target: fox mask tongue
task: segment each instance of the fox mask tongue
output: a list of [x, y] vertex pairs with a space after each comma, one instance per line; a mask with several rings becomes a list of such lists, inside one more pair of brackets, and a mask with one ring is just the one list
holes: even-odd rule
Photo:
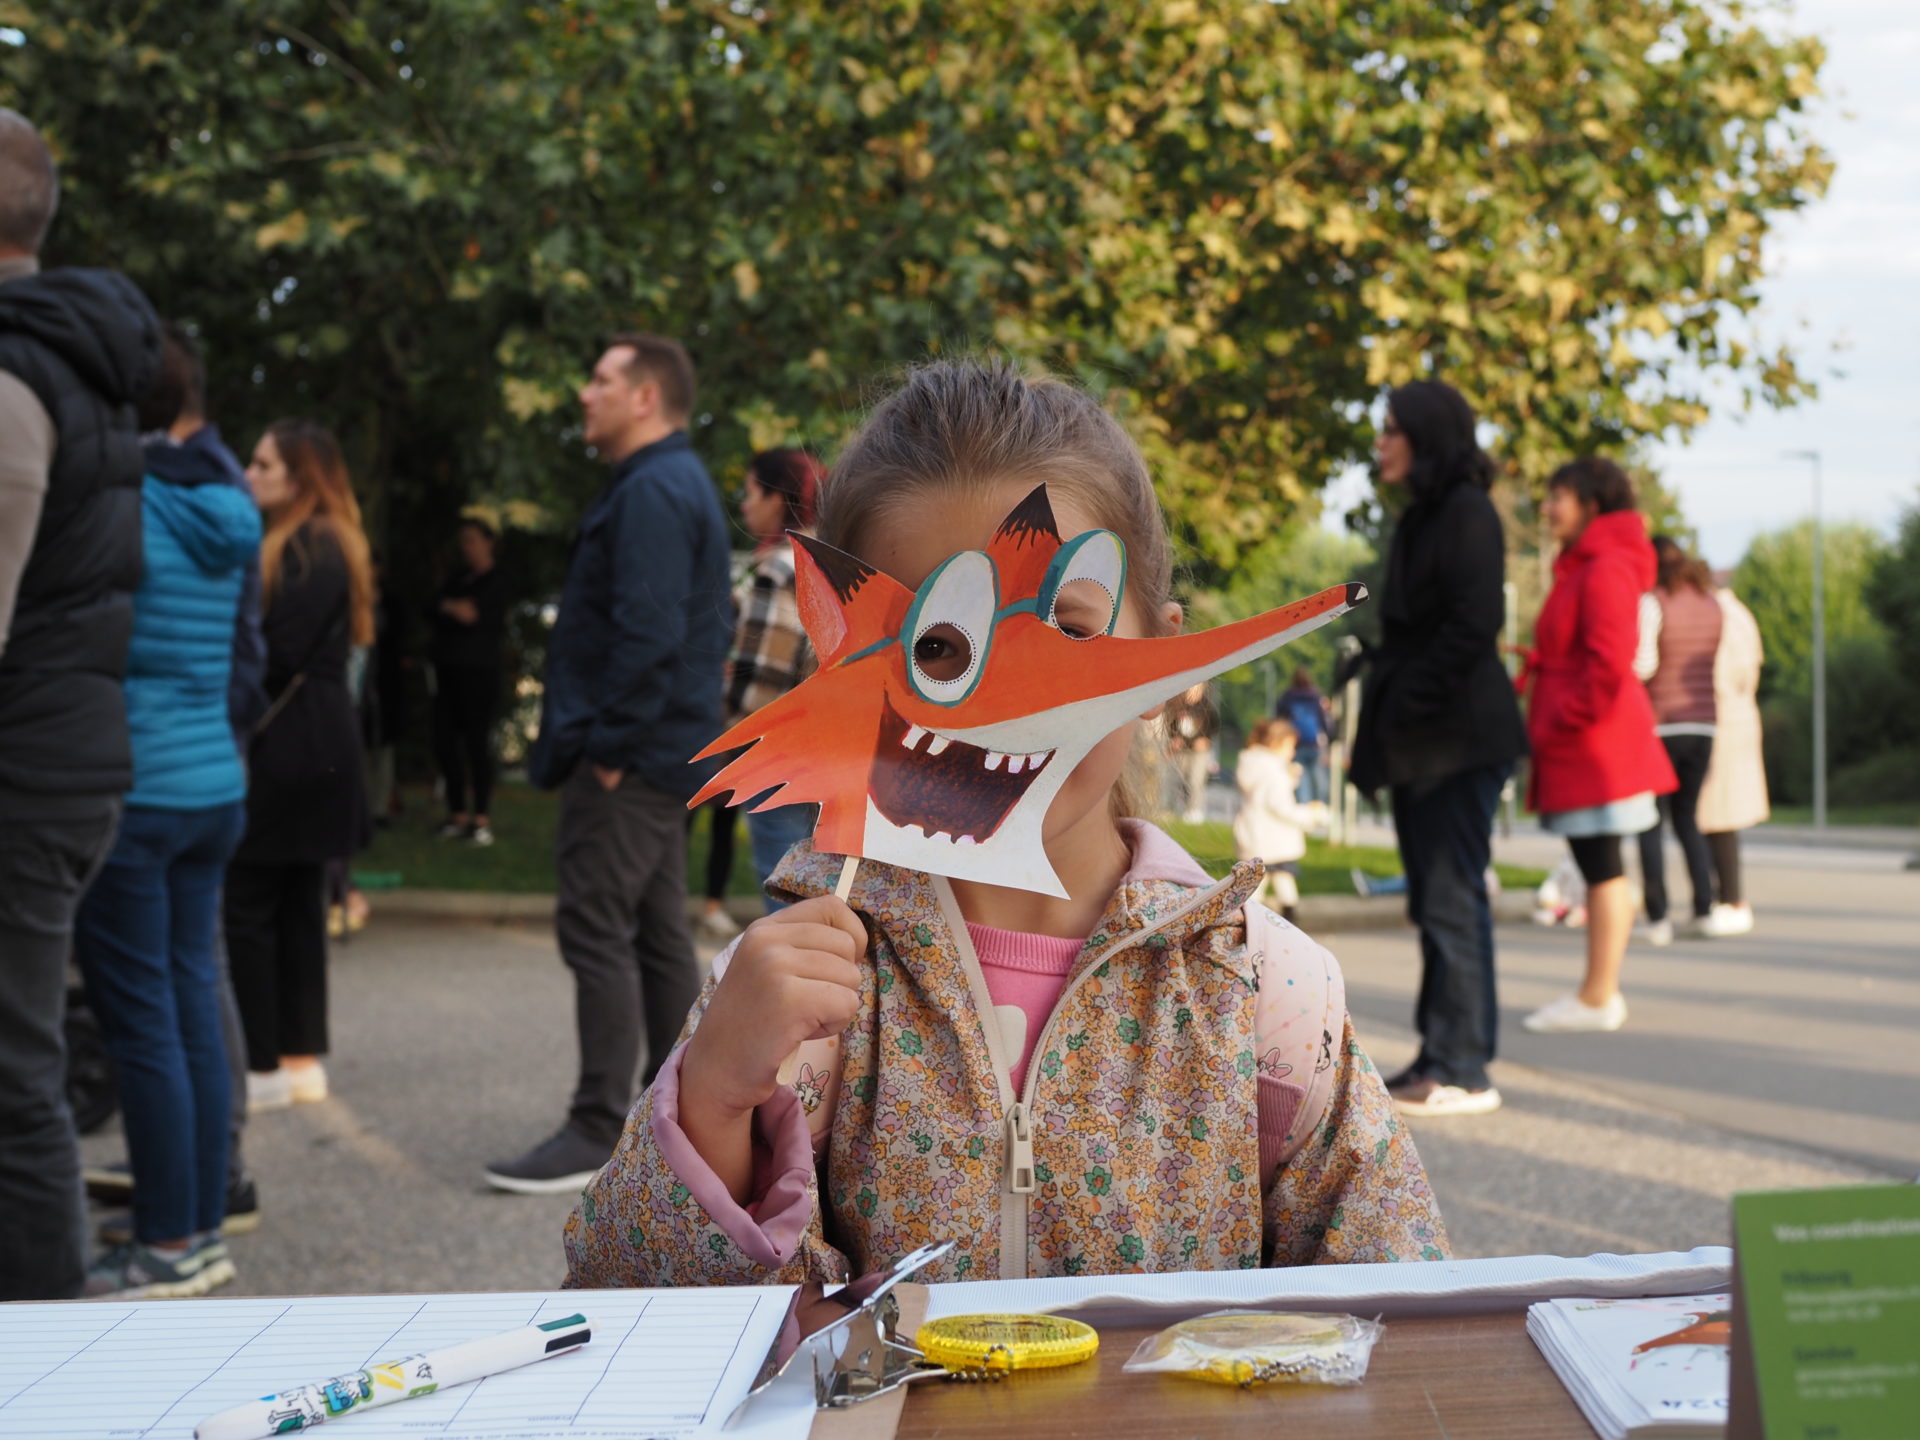
[[[719, 736], [697, 759], [748, 745], [695, 796], [692, 806], [726, 790], [736, 803], [778, 786], [757, 808], [817, 802], [816, 848], [941, 875], [1066, 896], [1045, 854], [1043, 819], [1065, 780], [1096, 744], [1132, 719], [1193, 685], [1266, 654], [1336, 618], [1367, 598], [1363, 586], [1351, 582], [1256, 617], [1195, 634], [1139, 640], [1112, 635], [1125, 582], [1125, 547], [1111, 532], [1095, 530], [1062, 541], [1043, 485], [1029, 494], [1000, 525], [986, 549], [951, 555], [913, 592], [850, 554], [794, 534], [799, 615], [820, 661], [815, 674]], [[1055, 609], [1071, 586], [1078, 629], [1089, 605], [1106, 610], [1105, 628], [1075, 635], [1062, 628]]]

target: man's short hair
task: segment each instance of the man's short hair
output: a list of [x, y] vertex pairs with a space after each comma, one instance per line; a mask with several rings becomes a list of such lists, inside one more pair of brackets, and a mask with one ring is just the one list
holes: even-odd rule
[[205, 418], [205, 370], [198, 349], [185, 331], [173, 322], [164, 322], [161, 328], [162, 344], [161, 365], [152, 386], [138, 406], [138, 424], [143, 433], [167, 429], [182, 417]]
[[58, 171], [48, 148], [33, 124], [17, 112], [0, 106], [0, 247], [37, 255], [57, 209], [59, 194]]
[[652, 381], [660, 387], [662, 407], [668, 417], [685, 425], [692, 416], [696, 393], [695, 369], [685, 348], [677, 341], [648, 333], [624, 332], [611, 337], [608, 347], [629, 347], [635, 358], [625, 367], [630, 378], [636, 383]]

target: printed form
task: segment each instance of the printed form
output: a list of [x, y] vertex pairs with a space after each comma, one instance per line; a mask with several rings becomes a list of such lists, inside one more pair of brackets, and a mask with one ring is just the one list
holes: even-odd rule
[[[236, 1404], [373, 1364], [578, 1313], [586, 1315], [594, 1337], [584, 1348], [439, 1393], [345, 1416], [321, 1428], [339, 1440], [667, 1440], [718, 1429], [748, 1390], [785, 1316], [791, 1287], [406, 1296], [328, 1297], [0, 1306], [0, 1437], [39, 1440], [190, 1440], [195, 1424]], [[777, 1387], [755, 1403], [747, 1425], [729, 1433], [747, 1440], [804, 1440], [812, 1420], [810, 1379], [805, 1386]]]

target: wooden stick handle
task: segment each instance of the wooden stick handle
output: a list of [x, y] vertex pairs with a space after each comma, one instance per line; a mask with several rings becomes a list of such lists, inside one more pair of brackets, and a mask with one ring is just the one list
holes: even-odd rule
[[[858, 856], [847, 856], [834, 892], [836, 898], [844, 903], [848, 900], [856, 877], [860, 861]], [[797, 1078], [800, 1064], [800, 1052], [797, 1047], [781, 1064], [776, 1075], [776, 1082], [781, 1085], [792, 1085]]]

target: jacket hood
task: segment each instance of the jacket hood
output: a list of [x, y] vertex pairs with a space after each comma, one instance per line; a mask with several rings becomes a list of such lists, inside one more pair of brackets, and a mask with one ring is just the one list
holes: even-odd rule
[[1565, 549], [1555, 561], [1556, 577], [1575, 566], [1588, 564], [1603, 558], [1626, 564], [1641, 591], [1652, 589], [1657, 577], [1657, 563], [1643, 516], [1637, 511], [1628, 510], [1598, 515], [1591, 520], [1573, 544]]
[[232, 476], [217, 456], [206, 448], [176, 442], [164, 436], [148, 440], [143, 449], [147, 474], [174, 486], [191, 487], [212, 483], [232, 484]]
[[90, 387], [112, 404], [132, 403], [144, 393], [159, 372], [160, 354], [159, 324], [145, 297], [133, 283], [117, 272], [88, 269], [59, 269], [0, 284], [0, 332], [26, 335], [58, 353]]
[[216, 576], [239, 570], [257, 552], [261, 535], [260, 515], [249, 496], [230, 484], [176, 484], [152, 475], [142, 489], [147, 512], [154, 521], [165, 526], [200, 571]]

